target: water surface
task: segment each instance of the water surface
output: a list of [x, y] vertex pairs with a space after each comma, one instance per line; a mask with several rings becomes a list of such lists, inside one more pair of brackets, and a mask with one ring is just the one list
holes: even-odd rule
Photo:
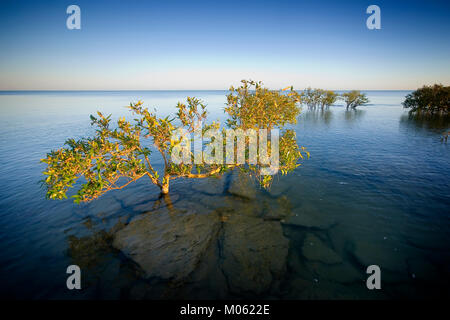
[[[448, 122], [411, 118], [400, 105], [407, 91], [368, 91], [370, 105], [349, 111], [339, 104], [323, 112], [304, 110], [295, 126], [299, 143], [310, 151], [311, 157], [290, 175], [277, 178], [269, 192], [261, 190], [232, 172], [221, 179], [193, 180], [175, 180], [171, 186], [171, 206], [158, 196], [158, 189], [143, 179], [123, 190], [109, 193], [89, 204], [75, 205], [70, 201], [49, 201], [44, 199], [45, 191], [39, 184], [45, 166], [38, 162], [48, 151], [61, 147], [67, 137], [79, 138], [93, 133], [88, 116], [98, 110], [117, 118], [121, 116], [132, 117], [124, 106], [139, 99], [162, 115], [174, 114], [176, 103], [188, 96], [196, 96], [206, 101], [211, 119], [224, 119], [225, 91], [127, 91], [119, 92], [0, 92], [0, 219], [0, 296], [20, 299], [201, 298], [336, 299], [406, 298], [449, 296], [450, 258], [450, 145], [440, 142], [440, 135], [448, 126]], [[83, 274], [83, 289], [79, 292], [66, 290], [66, 267], [71, 264], [81, 265]], [[365, 269], [372, 264], [380, 265], [382, 272], [382, 290], [368, 291], [365, 285]], [[150, 249], [132, 247], [131, 238], [135, 238]], [[140, 256], [130, 260], [130, 252], [139, 252]], [[161, 165], [160, 159], [155, 159], [157, 168]]]

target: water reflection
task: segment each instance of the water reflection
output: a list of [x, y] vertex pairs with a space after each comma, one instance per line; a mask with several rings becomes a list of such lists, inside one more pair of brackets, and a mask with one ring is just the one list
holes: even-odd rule
[[366, 112], [367, 111], [359, 109], [356, 109], [352, 110], [346, 110], [343, 117], [346, 122], [351, 123], [353, 123], [362, 120]]
[[402, 115], [400, 119], [400, 124], [407, 128], [409, 127], [413, 130], [419, 129], [430, 130], [430, 131], [442, 134], [450, 130], [450, 115], [443, 115], [424, 113], [407, 113], [409, 114]]
[[310, 109], [304, 113], [304, 119], [309, 123], [317, 124], [321, 124], [330, 125], [330, 124], [333, 119], [333, 112], [329, 109]]
[[[343, 112], [341, 108], [333, 108], [329, 109], [325, 109], [309, 110], [303, 113], [303, 121], [309, 124], [331, 126], [332, 122], [341, 118], [346, 122], [350, 124], [355, 123], [362, 120], [365, 115], [366, 110], [357, 109], [349, 110], [344, 110]], [[338, 115], [338, 118], [335, 117]]]

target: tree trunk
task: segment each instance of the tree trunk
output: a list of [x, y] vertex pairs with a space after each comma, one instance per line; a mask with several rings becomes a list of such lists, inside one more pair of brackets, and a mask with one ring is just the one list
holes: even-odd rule
[[162, 182], [161, 189], [161, 193], [164, 194], [168, 194], [169, 192], [169, 187], [170, 177], [171, 176], [168, 175], [164, 176], [164, 178]]
[[168, 178], [166, 179], [164, 179], [164, 181], [161, 187], [161, 193], [164, 194], [168, 194], [169, 192], [169, 183], [170, 179]]

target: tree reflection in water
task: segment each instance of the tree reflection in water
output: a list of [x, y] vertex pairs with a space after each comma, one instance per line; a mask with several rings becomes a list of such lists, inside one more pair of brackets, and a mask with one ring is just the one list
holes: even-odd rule
[[306, 122], [309, 123], [318, 124], [323, 123], [327, 125], [328, 125], [332, 122], [333, 118], [333, 112], [329, 109], [313, 109], [305, 112], [303, 116]]
[[359, 109], [355, 109], [353, 110], [346, 110], [344, 113], [344, 120], [349, 123], [354, 123], [361, 120], [367, 111]]
[[411, 127], [412, 130], [421, 129], [426, 130], [437, 133], [442, 134], [450, 130], [450, 115], [446, 115], [434, 114], [417, 112], [415, 113], [409, 113], [401, 116], [400, 120], [400, 124], [406, 128]]

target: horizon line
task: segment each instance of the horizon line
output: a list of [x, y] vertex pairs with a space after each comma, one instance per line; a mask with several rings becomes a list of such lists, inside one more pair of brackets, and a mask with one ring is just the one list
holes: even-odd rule
[[[228, 89], [20, 89], [6, 90], [0, 89], [0, 92], [122, 92], [145, 91], [231, 91]], [[354, 90], [363, 91], [412, 91], [418, 89], [416, 88], [414, 89], [325, 89], [323, 90], [340, 91], [350, 91]], [[296, 91], [306, 90], [309, 87], [302, 89], [293, 89]], [[268, 88], [271, 90], [283, 90], [281, 89], [272, 89]], [[313, 89], [320, 89], [318, 88], [314, 88], [310, 87]]]

